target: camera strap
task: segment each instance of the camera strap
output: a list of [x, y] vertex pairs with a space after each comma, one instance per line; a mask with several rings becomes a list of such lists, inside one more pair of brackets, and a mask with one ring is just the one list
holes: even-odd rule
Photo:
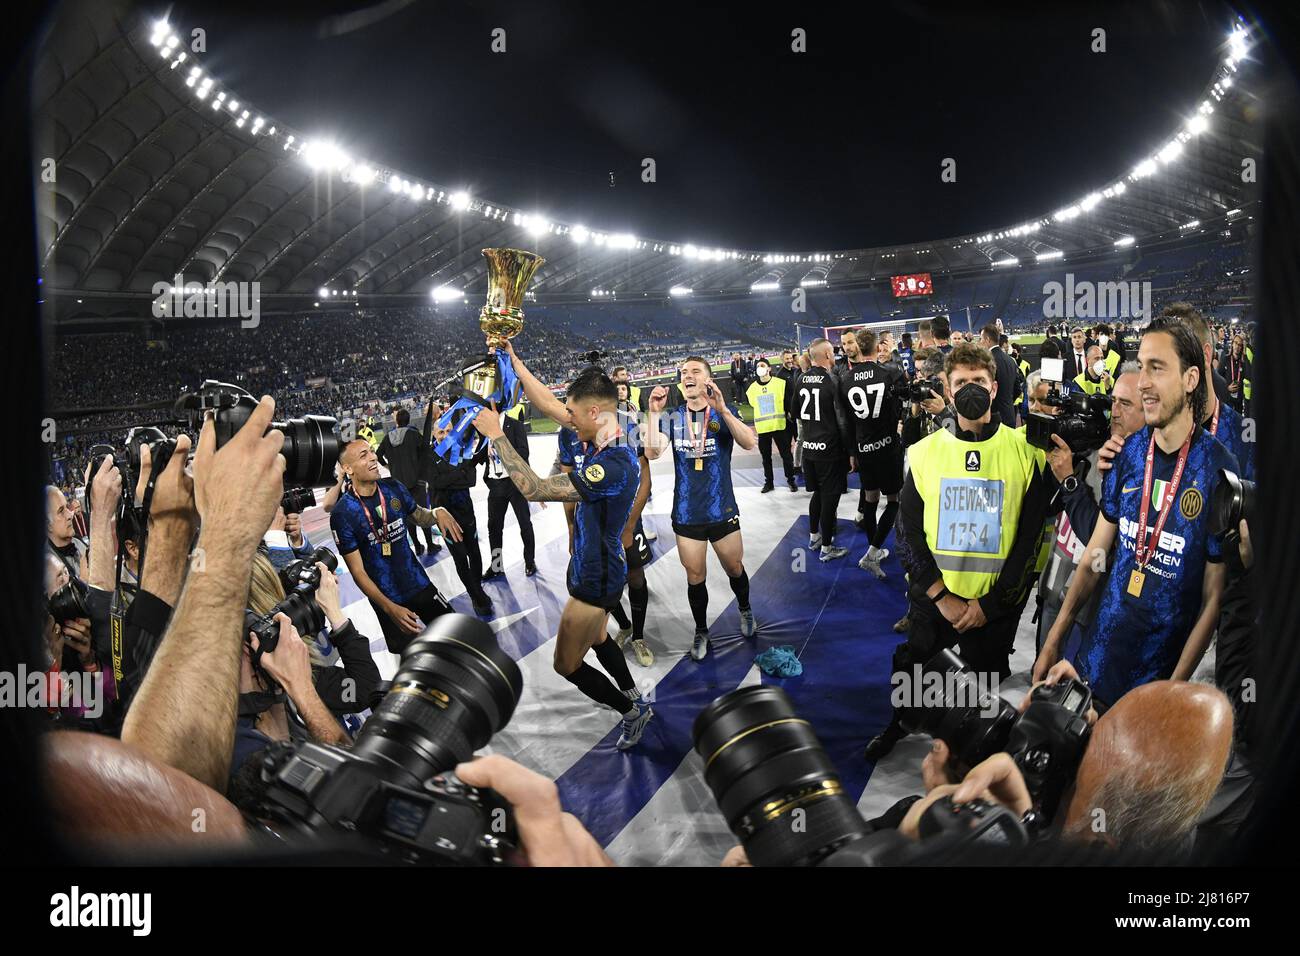
[[1157, 549], [1157, 545], [1164, 526], [1169, 515], [1188, 459], [1191, 443], [1196, 431], [1194, 426], [1181, 448], [1172, 478], [1166, 485], [1160, 507], [1160, 513], [1149, 539], [1157, 544], [1149, 544], [1147, 534], [1149, 508], [1152, 490], [1156, 441], [1153, 430], [1146, 458], [1138, 525], [1135, 559], [1136, 567], [1130, 579], [1129, 593], [1137, 597], [1141, 593], [1145, 567]]
[[1217, 431], [1219, 423], [1219, 416], [1221, 403], [1216, 400], [1215, 408], [1209, 429], [1209, 433], [1213, 436], [1217, 437]]

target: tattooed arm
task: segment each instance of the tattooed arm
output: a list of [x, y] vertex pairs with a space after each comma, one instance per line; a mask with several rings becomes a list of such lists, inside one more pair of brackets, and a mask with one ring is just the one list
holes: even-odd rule
[[462, 529], [452, 514], [445, 508], [440, 506], [431, 509], [418, 506], [411, 512], [411, 521], [419, 527], [429, 528], [436, 524], [443, 535], [451, 541], [458, 542], [462, 540]]
[[575, 502], [582, 500], [569, 474], [562, 474], [547, 478], [539, 477], [503, 434], [499, 434], [490, 440], [509, 476], [524, 497], [531, 501], [552, 501]]

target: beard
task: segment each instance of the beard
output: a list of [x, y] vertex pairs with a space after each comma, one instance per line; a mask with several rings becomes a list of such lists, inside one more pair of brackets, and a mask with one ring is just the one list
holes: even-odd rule
[[1158, 420], [1152, 423], [1153, 428], [1165, 428], [1189, 407], [1189, 400], [1187, 392], [1180, 392], [1176, 398], [1169, 402], [1162, 400], [1158, 409]]

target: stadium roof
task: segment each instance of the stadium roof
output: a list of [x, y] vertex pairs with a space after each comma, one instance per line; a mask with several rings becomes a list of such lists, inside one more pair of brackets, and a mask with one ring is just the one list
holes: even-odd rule
[[1060, 258], [1091, 257], [1149, 239], [1190, 234], [1248, 214], [1256, 192], [1243, 171], [1243, 159], [1261, 157], [1253, 118], [1259, 107], [1249, 88], [1249, 38], [1243, 29], [1228, 39], [1226, 56], [1206, 84], [1199, 108], [1153, 157], [1134, 156], [1132, 173], [1109, 183], [1062, 183], [1062, 204], [1027, 222], [990, 224], [988, 232], [878, 248], [807, 250], [701, 249], [674, 241], [603, 232], [595, 225], [553, 222], [436, 181], [436, 170], [400, 171], [306, 138], [283, 118], [258, 109], [205, 71], [204, 56], [187, 52], [179, 39], [188, 27], [116, 12], [110, 3], [64, 6], [39, 57], [33, 87], [38, 180], [46, 158], [53, 159], [54, 183], [37, 182], [38, 242], [45, 294], [66, 315], [74, 296], [91, 296], [97, 311], [112, 311], [112, 301], [151, 298], [158, 283], [258, 282], [264, 301], [339, 297], [360, 302], [484, 290], [483, 247], [508, 246], [536, 250], [548, 259], [532, 285], [541, 300], [597, 299], [604, 295], [733, 294], [798, 286], [851, 287], [905, 273], [975, 274]]

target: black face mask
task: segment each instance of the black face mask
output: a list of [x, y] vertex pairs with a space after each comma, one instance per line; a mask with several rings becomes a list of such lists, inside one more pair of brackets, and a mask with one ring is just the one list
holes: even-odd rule
[[989, 390], [975, 382], [969, 382], [957, 391], [954, 396], [955, 408], [961, 416], [969, 420], [976, 420], [980, 418], [989, 410], [991, 403], [991, 394]]

